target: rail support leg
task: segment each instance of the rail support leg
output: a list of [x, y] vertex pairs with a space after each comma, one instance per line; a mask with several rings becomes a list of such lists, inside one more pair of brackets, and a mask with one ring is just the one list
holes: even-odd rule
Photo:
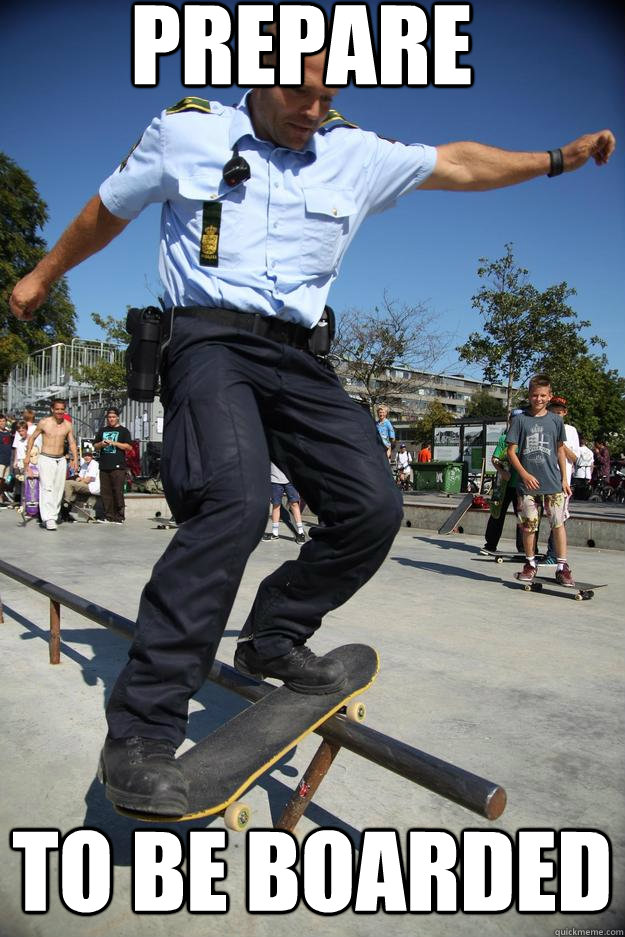
[[293, 832], [299, 820], [306, 810], [317, 790], [330, 768], [341, 747], [342, 746], [323, 740], [298, 785], [289, 802], [285, 807], [281, 816], [275, 824], [275, 828], [287, 831]]
[[60, 602], [50, 599], [50, 626], [49, 649], [49, 654], [50, 664], [60, 664]]

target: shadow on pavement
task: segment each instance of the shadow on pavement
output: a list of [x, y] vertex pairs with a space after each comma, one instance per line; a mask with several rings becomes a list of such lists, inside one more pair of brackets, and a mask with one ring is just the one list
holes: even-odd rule
[[[64, 640], [62, 631], [61, 654], [79, 666], [86, 684], [93, 687], [102, 682], [106, 702], [119, 672], [126, 661], [128, 642], [103, 627], [68, 628]], [[124, 817], [116, 813], [105, 794], [103, 785], [97, 780], [97, 762], [93, 767], [94, 777], [84, 797], [86, 808], [82, 826], [99, 830], [107, 834], [112, 845], [115, 866], [123, 866], [131, 864], [132, 833], [134, 829], [158, 829], [172, 831], [184, 839], [188, 830], [208, 828], [220, 815], [182, 823], [149, 823]], [[204, 708], [190, 712], [186, 739], [197, 742], [250, 705], [246, 700], [208, 681], [193, 698]], [[293, 780], [298, 778], [298, 769], [288, 763], [298, 749], [294, 748], [255, 784], [266, 792], [273, 824], [279, 818], [295, 787]], [[339, 829], [351, 838], [356, 849], [360, 842], [360, 832], [314, 802], [306, 810], [306, 816], [317, 825]], [[19, 637], [26, 641], [39, 639], [47, 645], [49, 632], [5, 604], [3, 612], [26, 630]], [[76, 644], [89, 646], [93, 653], [92, 657], [85, 656], [76, 649]], [[277, 772], [293, 783], [293, 788], [276, 777]]]

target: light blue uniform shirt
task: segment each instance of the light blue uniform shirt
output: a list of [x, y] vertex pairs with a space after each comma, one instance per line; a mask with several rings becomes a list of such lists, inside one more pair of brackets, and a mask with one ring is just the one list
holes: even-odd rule
[[[271, 316], [313, 327], [319, 320], [345, 251], [366, 216], [392, 206], [399, 196], [420, 185], [434, 169], [437, 151], [433, 147], [395, 143], [337, 121], [317, 130], [304, 151], [288, 150], [256, 137], [246, 102], [247, 94], [236, 109], [210, 101], [210, 113], [184, 109], [174, 114], [165, 111], [151, 123], [129, 157], [100, 187], [101, 201], [112, 214], [125, 219], [135, 218], [148, 203], [162, 202], [159, 271], [168, 305], [199, 305], [224, 307]], [[203, 266], [199, 261], [205, 202], [222, 202], [217, 266]], [[221, 176], [236, 144], [250, 166], [251, 178], [230, 189]]]

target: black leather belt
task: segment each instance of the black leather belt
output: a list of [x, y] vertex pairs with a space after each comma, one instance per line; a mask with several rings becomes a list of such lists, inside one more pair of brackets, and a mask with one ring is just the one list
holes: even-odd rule
[[313, 330], [277, 318], [225, 308], [215, 307], [189, 306], [185, 307], [174, 307], [173, 311], [174, 317], [189, 317], [202, 319], [222, 325], [249, 332], [259, 336], [267, 338], [275, 342], [289, 345], [304, 350], [308, 349]]

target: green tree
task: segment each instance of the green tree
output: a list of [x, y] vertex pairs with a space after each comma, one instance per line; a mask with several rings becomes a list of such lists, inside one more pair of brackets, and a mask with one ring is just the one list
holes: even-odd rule
[[506, 407], [502, 400], [491, 395], [485, 390], [481, 390], [473, 394], [465, 409], [465, 418], [488, 420], [505, 420], [507, 416], [507, 412]]
[[108, 359], [102, 358], [95, 364], [75, 369], [74, 376], [80, 381], [89, 385], [95, 390], [106, 394], [110, 402], [124, 400], [127, 391], [125, 366], [123, 353], [130, 339], [130, 335], [125, 328], [125, 319], [118, 319], [112, 316], [103, 317], [96, 313], [92, 313], [91, 317], [94, 322], [104, 333], [104, 340], [111, 345], [111, 353]]
[[[576, 356], [567, 355], [557, 344], [553, 351], [539, 363], [540, 369], [546, 371], [551, 379], [553, 392], [567, 399], [570, 421], [587, 440], [604, 439], [616, 452], [625, 433], [625, 379], [615, 370], [610, 368], [605, 353], [590, 352], [588, 345]], [[605, 342], [597, 337], [592, 337], [589, 345], [605, 347]]]
[[445, 426], [454, 423], [454, 417], [446, 407], [438, 401], [434, 401], [429, 403], [422, 417], [419, 418], [411, 428], [411, 434], [418, 443], [425, 444], [425, 443], [432, 444], [434, 428], [438, 426]]
[[28, 174], [4, 153], [0, 152], [0, 298], [0, 381], [5, 380], [11, 368], [23, 361], [31, 352], [57, 342], [69, 342], [75, 335], [75, 309], [69, 297], [67, 282], [64, 277], [53, 286], [45, 303], [36, 311], [32, 320], [28, 322], [18, 320], [10, 312], [7, 300], [16, 282], [33, 269], [46, 252], [46, 244], [39, 232], [48, 219], [47, 207]]
[[428, 312], [423, 304], [411, 305], [398, 303], [384, 294], [383, 305], [366, 314], [354, 309], [344, 312], [340, 317], [332, 350], [343, 362], [342, 370], [351, 380], [350, 392], [358, 395], [374, 414], [378, 403], [385, 402], [390, 398], [401, 399], [402, 395], [414, 390], [422, 383], [415, 371], [430, 369], [445, 349], [446, 335], [432, 328], [437, 316]]
[[576, 313], [566, 301], [576, 293], [566, 282], [550, 286], [541, 292], [527, 280], [528, 271], [516, 265], [511, 244], [506, 244], [506, 254], [493, 262], [481, 257], [477, 275], [488, 282], [472, 297], [472, 306], [479, 311], [483, 321], [483, 332], [473, 332], [465, 343], [457, 349], [462, 360], [482, 367], [485, 379], [493, 383], [504, 383], [507, 387], [506, 409], [511, 409], [514, 385], [524, 382], [539, 369], [540, 365], [557, 347], [572, 359], [587, 350], [587, 345], [578, 332], [591, 323], [585, 320], [578, 320]]

